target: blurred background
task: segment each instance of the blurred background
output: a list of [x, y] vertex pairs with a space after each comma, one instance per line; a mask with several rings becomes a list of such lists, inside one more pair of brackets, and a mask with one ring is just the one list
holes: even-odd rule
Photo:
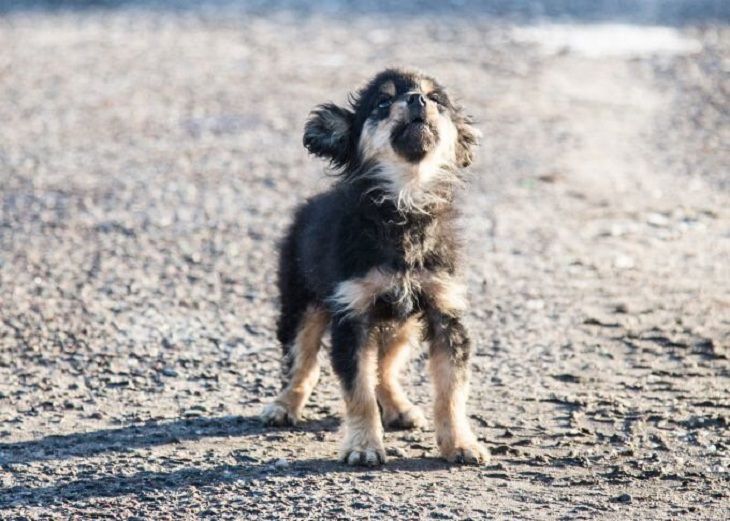
[[[505, 517], [728, 518], [728, 445], [730, 309], [730, 3], [725, 0], [468, 1], [0, 1], [0, 506], [9, 517], [116, 515], [123, 518], [336, 517]], [[432, 432], [387, 434], [390, 461], [384, 472], [351, 471], [335, 464], [340, 393], [327, 365], [303, 427], [264, 431], [253, 417], [278, 388], [275, 271], [276, 245], [296, 203], [330, 185], [323, 162], [307, 155], [300, 141], [308, 110], [325, 101], [341, 102], [381, 68], [394, 65], [418, 68], [437, 78], [472, 113], [484, 138], [461, 201], [471, 307], [468, 318], [475, 344], [471, 406], [473, 426], [495, 456], [492, 467], [454, 471], [437, 460]], [[419, 357], [407, 379], [416, 403], [429, 404], [425, 362]]]

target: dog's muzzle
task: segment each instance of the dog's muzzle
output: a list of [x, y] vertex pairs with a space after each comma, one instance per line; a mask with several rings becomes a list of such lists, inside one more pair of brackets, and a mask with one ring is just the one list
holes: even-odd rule
[[409, 123], [416, 121], [425, 122], [427, 117], [426, 100], [422, 94], [418, 93], [413, 93], [408, 97], [407, 102]]

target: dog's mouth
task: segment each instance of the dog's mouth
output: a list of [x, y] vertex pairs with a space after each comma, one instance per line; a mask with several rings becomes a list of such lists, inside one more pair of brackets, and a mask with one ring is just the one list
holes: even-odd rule
[[391, 135], [391, 140], [394, 150], [400, 155], [409, 161], [414, 162], [420, 161], [427, 153], [435, 148], [438, 141], [438, 132], [436, 128], [433, 124], [421, 117], [415, 117], [409, 121], [405, 121], [395, 127]]
[[429, 132], [433, 132], [432, 125], [428, 122], [422, 117], [416, 117], [411, 120], [400, 125], [402, 133], [406, 132], [415, 131], [423, 132], [427, 131]]

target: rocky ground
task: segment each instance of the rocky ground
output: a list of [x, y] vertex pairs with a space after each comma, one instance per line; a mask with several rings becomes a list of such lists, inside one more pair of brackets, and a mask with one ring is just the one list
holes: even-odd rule
[[[300, 2], [223, 3], [0, 2], [0, 518], [245, 519], [313, 518], [726, 519], [730, 516], [730, 119], [730, 35], [726, 3], [668, 1], [660, 2], [602, 2], [603, 10], [563, 11], [561, 2], [422, 3], [410, 10], [389, 2], [326, 2], [313, 9]], [[325, 100], [339, 101], [378, 69], [391, 63], [422, 67], [450, 87], [476, 118], [485, 140], [462, 198], [471, 306], [468, 319], [476, 345], [470, 411], [475, 430], [494, 455], [489, 467], [453, 467], [438, 460], [432, 431], [386, 433], [389, 461], [382, 470], [354, 470], [335, 462], [341, 405], [336, 382], [327, 367], [300, 428], [263, 429], [254, 416], [278, 388], [278, 352], [273, 331], [277, 298], [273, 287], [275, 246], [295, 204], [330, 183], [299, 143], [308, 109]], [[407, 377], [413, 399], [428, 409], [429, 387], [422, 357], [414, 361]], [[624, 29], [592, 25], [625, 18], [639, 22]], [[620, 53], [600, 48], [600, 39], [626, 44]], [[534, 30], [537, 20], [564, 24]], [[672, 27], [653, 33], [652, 23]]]

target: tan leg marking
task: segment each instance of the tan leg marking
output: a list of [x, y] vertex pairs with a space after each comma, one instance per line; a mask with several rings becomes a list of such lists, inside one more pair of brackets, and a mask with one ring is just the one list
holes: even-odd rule
[[489, 461], [489, 453], [479, 444], [470, 428], [466, 413], [466, 403], [469, 385], [468, 381], [469, 377], [467, 368], [458, 368], [451, 359], [447, 351], [443, 349], [431, 349], [430, 367], [434, 384], [434, 417], [437, 442], [442, 456], [451, 462], [479, 464]]
[[351, 391], [345, 390], [346, 415], [345, 420], [345, 434], [344, 441], [340, 455], [340, 459], [351, 465], [360, 465], [375, 466], [385, 462], [385, 454], [383, 444], [383, 429], [377, 405], [375, 390], [377, 383], [377, 343], [371, 340], [367, 344], [362, 346], [359, 356], [357, 374]]
[[305, 404], [316, 384], [319, 376], [319, 368], [318, 355], [322, 337], [330, 319], [328, 313], [321, 309], [309, 307], [301, 319], [300, 328], [289, 352], [291, 359], [291, 369], [287, 379], [288, 383], [276, 399], [265, 408], [260, 417], [263, 422], [270, 425], [277, 425], [296, 424], [301, 418], [301, 414]]
[[408, 399], [399, 381], [399, 375], [404, 365], [408, 360], [411, 346], [417, 339], [420, 333], [420, 324], [418, 319], [414, 317], [405, 322], [393, 335], [383, 339], [379, 347], [379, 380], [376, 392], [382, 411], [383, 422], [386, 427], [401, 429], [421, 428], [425, 426], [425, 419], [421, 410]]

